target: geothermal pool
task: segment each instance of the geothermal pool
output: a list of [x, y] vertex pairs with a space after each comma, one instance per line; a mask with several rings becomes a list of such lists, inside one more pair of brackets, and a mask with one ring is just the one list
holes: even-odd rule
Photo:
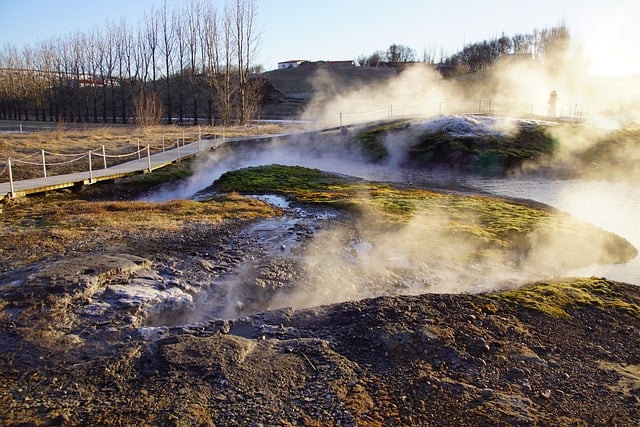
[[[637, 212], [640, 212], [640, 193], [633, 184], [622, 182], [571, 180], [525, 179], [486, 179], [469, 177], [464, 180], [464, 184], [495, 195], [535, 200], [554, 207], [609, 231], [613, 232], [626, 239], [637, 248], [640, 248], [640, 224], [637, 219]], [[601, 276], [610, 279], [640, 285], [640, 257], [636, 258], [626, 264], [606, 265], [594, 265], [572, 273], [581, 276]]]

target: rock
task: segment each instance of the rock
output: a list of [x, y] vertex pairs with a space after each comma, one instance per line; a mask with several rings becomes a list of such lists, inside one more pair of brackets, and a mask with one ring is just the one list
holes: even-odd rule
[[547, 362], [536, 355], [535, 354], [531, 355], [532, 354], [520, 354], [516, 356], [517, 359], [524, 362], [534, 363], [542, 366], [546, 366]]
[[227, 334], [229, 333], [231, 328], [230, 326], [230, 322], [226, 320], [222, 322], [222, 324], [220, 328], [220, 332], [223, 334]]
[[515, 379], [519, 379], [524, 378], [527, 374], [521, 369], [517, 367], [511, 367], [507, 373], [507, 377], [512, 380]]

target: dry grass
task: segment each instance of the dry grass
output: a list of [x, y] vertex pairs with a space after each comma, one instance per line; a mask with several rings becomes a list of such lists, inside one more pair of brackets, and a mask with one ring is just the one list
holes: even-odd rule
[[4, 207], [4, 213], [0, 218], [0, 272], [8, 268], [15, 268], [56, 254], [61, 255], [73, 247], [97, 245], [101, 241], [116, 241], [132, 233], [152, 233], [158, 231], [174, 231], [179, 233], [188, 223], [219, 224], [229, 220], [248, 220], [273, 216], [279, 213], [278, 209], [264, 202], [235, 194], [231, 194], [204, 202], [189, 200], [176, 200], [160, 203], [132, 201], [90, 201], [78, 199], [74, 194], [52, 194], [45, 196], [17, 199]]
[[36, 229], [77, 230], [87, 227], [92, 228], [105, 227], [127, 229], [143, 226], [147, 229], [160, 228], [179, 228], [186, 222], [195, 221], [218, 223], [228, 219], [252, 219], [271, 216], [277, 213], [277, 209], [268, 204], [255, 199], [234, 194], [230, 194], [203, 202], [181, 199], [158, 203], [138, 201], [92, 201], [80, 200], [72, 195], [59, 195], [37, 198], [17, 199], [20, 201], [5, 207], [5, 214], [1, 218], [3, 232], [12, 231], [21, 232], [32, 231]]
[[[39, 131], [0, 133], [0, 173], [4, 168], [8, 158], [12, 158], [12, 172], [15, 180], [37, 178], [42, 176], [42, 150], [51, 153], [77, 154], [81, 156], [91, 150], [98, 151], [104, 146], [106, 155], [121, 155], [136, 152], [139, 146], [143, 148], [149, 145], [152, 154], [175, 146], [177, 140], [186, 143], [195, 142], [200, 134], [203, 139], [227, 138], [265, 134], [283, 133], [283, 125], [274, 124], [242, 126], [228, 128], [205, 126], [157, 126], [141, 127], [118, 125], [89, 126], [82, 128], [50, 128], [56, 124], [47, 123], [41, 125], [44, 129]], [[86, 160], [56, 166], [55, 163], [61, 163], [74, 159], [69, 157], [46, 154], [47, 174], [52, 175], [88, 170]], [[134, 155], [128, 157], [107, 160], [108, 166], [135, 159]], [[8, 181], [8, 175], [6, 172], [0, 176], [0, 182]], [[18, 122], [10, 122], [14, 129], [18, 126]], [[26, 164], [21, 162], [31, 162], [37, 165]]]

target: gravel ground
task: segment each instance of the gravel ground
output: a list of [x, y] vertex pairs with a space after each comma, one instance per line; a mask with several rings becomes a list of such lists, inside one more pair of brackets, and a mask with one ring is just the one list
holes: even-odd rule
[[[386, 296], [299, 309], [285, 308], [266, 310], [275, 292], [285, 292], [300, 280], [295, 254], [320, 230], [335, 224], [349, 225], [349, 216], [307, 211], [283, 228], [267, 228], [264, 223], [226, 222], [216, 226], [194, 222], [177, 231], [132, 231], [101, 242], [85, 241], [63, 258], [4, 269], [0, 289], [0, 425], [218, 425], [222, 426], [319, 425], [386, 426], [409, 425], [640, 425], [640, 316], [625, 305], [604, 308], [591, 304], [571, 309], [568, 317], [555, 317], [482, 294], [434, 294]], [[629, 304], [640, 304], [638, 287], [606, 281], [608, 291]], [[232, 277], [239, 283], [234, 293], [212, 290]], [[208, 308], [195, 316], [194, 308]]]

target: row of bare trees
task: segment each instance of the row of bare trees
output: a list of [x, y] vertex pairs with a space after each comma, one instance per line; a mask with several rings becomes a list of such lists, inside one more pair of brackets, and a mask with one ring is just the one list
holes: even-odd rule
[[[510, 37], [503, 34], [499, 37], [469, 44], [455, 54], [447, 56], [441, 51], [439, 69], [446, 74], [460, 74], [478, 72], [487, 70], [500, 60], [509, 57], [523, 58], [541, 62], [548, 62], [558, 59], [557, 53], [564, 52], [569, 43], [570, 36], [568, 28], [564, 23], [557, 26], [540, 30], [536, 29], [531, 34], [517, 34]], [[418, 59], [415, 50], [403, 45], [393, 44], [385, 51], [379, 50], [369, 55], [362, 55], [356, 60], [360, 66], [378, 67], [382, 66], [400, 67], [404, 64], [414, 63], [419, 61], [435, 65], [435, 52], [425, 50], [422, 59]]]
[[375, 67], [384, 66], [391, 64], [412, 63], [417, 60], [417, 56], [415, 50], [407, 46], [396, 44], [391, 44], [387, 50], [385, 51], [378, 50], [370, 55], [362, 55], [357, 58], [357, 63], [361, 66]]
[[210, 124], [219, 123], [227, 125], [235, 121], [245, 123], [258, 115], [260, 105], [258, 81], [249, 78], [255, 70], [254, 55], [260, 38], [256, 28], [257, 0], [192, 0], [177, 2], [170, 8], [165, 0], [161, 6], [147, 11], [145, 19], [132, 26], [125, 20], [110, 22], [87, 33], [75, 33], [43, 41], [36, 46], [17, 47], [6, 44], [0, 48], [0, 119], [128, 123], [132, 121], [144, 125], [162, 121], [186, 123], [204, 120]]
[[451, 71], [457, 73], [464, 73], [486, 71], [503, 58], [516, 57], [544, 63], [559, 60], [559, 54], [565, 51], [569, 43], [570, 35], [568, 28], [563, 22], [561, 25], [540, 30], [536, 29], [531, 34], [519, 34], [509, 37], [504, 34], [489, 40], [468, 44], [459, 52], [444, 59], [443, 63], [449, 66]]

